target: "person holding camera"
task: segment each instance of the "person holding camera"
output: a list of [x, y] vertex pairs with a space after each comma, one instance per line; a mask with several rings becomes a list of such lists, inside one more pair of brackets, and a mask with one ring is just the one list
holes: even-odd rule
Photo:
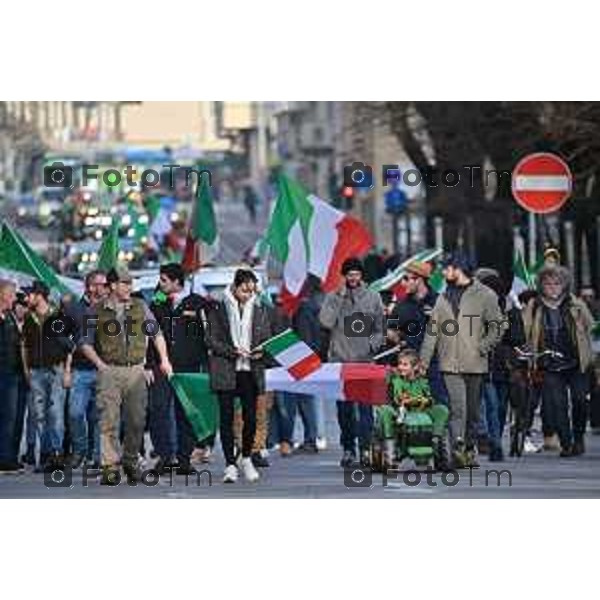
[[35, 281], [32, 286], [26, 290], [30, 311], [25, 319], [23, 327], [23, 342], [24, 346], [23, 359], [25, 376], [30, 385], [35, 422], [40, 442], [40, 460], [38, 469], [63, 467], [63, 441], [65, 430], [65, 412], [66, 390], [71, 387], [71, 371], [72, 353], [75, 347], [74, 341], [63, 332], [65, 317], [61, 312], [53, 311], [49, 301], [50, 290], [46, 284], [40, 281]]
[[[368, 290], [363, 281], [364, 267], [359, 258], [349, 258], [343, 263], [341, 271], [345, 281], [341, 289], [325, 297], [319, 316], [320, 324], [330, 332], [328, 359], [332, 362], [369, 362], [382, 345], [384, 317], [383, 304], [378, 293]], [[341, 432], [341, 444], [343, 448], [342, 467], [349, 467], [356, 462], [356, 439], [358, 442], [361, 462], [365, 467], [371, 463], [369, 453], [373, 423], [373, 415], [371, 407], [360, 403], [341, 401], [337, 401], [338, 422]]]

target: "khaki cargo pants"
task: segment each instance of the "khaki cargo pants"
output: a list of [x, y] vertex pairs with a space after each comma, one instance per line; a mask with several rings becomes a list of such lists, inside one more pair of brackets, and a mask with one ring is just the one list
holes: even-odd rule
[[[121, 462], [125, 465], [136, 465], [142, 444], [146, 421], [147, 401], [148, 394], [143, 365], [133, 366], [112, 366], [97, 375], [97, 396], [96, 400], [99, 420], [100, 434], [101, 463], [103, 467], [115, 466]], [[124, 437], [123, 443], [122, 462], [120, 458], [120, 441], [121, 423], [123, 423]]]

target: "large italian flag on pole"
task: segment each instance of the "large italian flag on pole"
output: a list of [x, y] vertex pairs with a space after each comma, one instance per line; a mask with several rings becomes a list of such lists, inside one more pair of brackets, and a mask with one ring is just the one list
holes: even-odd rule
[[291, 376], [295, 379], [302, 379], [321, 367], [321, 361], [318, 355], [303, 341], [299, 337], [292, 329], [288, 329], [271, 338], [261, 346], [267, 352], [283, 367], [287, 369]]
[[320, 278], [323, 291], [328, 292], [337, 288], [341, 280], [341, 265], [348, 257], [364, 255], [372, 245], [371, 237], [365, 227], [356, 219], [332, 207], [327, 203], [306, 191], [299, 183], [281, 175], [278, 182], [279, 193], [265, 239], [274, 257], [283, 263], [283, 284], [281, 296], [283, 306], [289, 314], [295, 313], [308, 273]]

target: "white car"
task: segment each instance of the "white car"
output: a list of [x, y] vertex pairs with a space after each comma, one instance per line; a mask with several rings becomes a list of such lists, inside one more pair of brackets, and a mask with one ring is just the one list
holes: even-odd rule
[[[226, 287], [232, 283], [235, 272], [238, 268], [250, 268], [243, 265], [203, 267], [193, 276], [193, 282], [186, 280], [185, 289], [188, 293], [192, 292], [220, 300]], [[133, 290], [142, 293], [146, 299], [150, 298], [159, 282], [159, 270], [133, 271], [131, 273], [134, 279], [133, 284]], [[268, 290], [268, 284], [267, 275], [264, 267], [259, 266], [252, 268], [259, 280], [259, 286], [261, 290]]]

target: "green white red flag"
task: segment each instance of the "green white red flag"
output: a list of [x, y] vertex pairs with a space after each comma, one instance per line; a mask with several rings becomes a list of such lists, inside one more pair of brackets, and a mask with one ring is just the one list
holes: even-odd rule
[[299, 337], [292, 329], [288, 329], [271, 338], [261, 346], [262, 348], [272, 356], [280, 365], [286, 369], [294, 379], [298, 380], [306, 377], [321, 367], [321, 361], [319, 356], [303, 341]]
[[323, 291], [329, 292], [337, 288], [341, 281], [341, 265], [348, 257], [364, 255], [372, 245], [370, 234], [360, 221], [336, 209], [317, 197], [309, 193], [298, 183], [281, 174], [279, 181], [279, 193], [265, 239], [271, 250], [271, 255], [283, 263], [283, 283], [281, 295], [282, 305], [288, 314], [294, 313], [298, 305], [303, 287], [308, 275], [312, 274], [320, 279]]
[[365, 363], [324, 363], [321, 367], [302, 379], [297, 381], [285, 368], [266, 369], [266, 391], [277, 391], [301, 393], [331, 400], [350, 401], [373, 405], [385, 404], [387, 402], [388, 386], [387, 380], [388, 368], [384, 365]]

